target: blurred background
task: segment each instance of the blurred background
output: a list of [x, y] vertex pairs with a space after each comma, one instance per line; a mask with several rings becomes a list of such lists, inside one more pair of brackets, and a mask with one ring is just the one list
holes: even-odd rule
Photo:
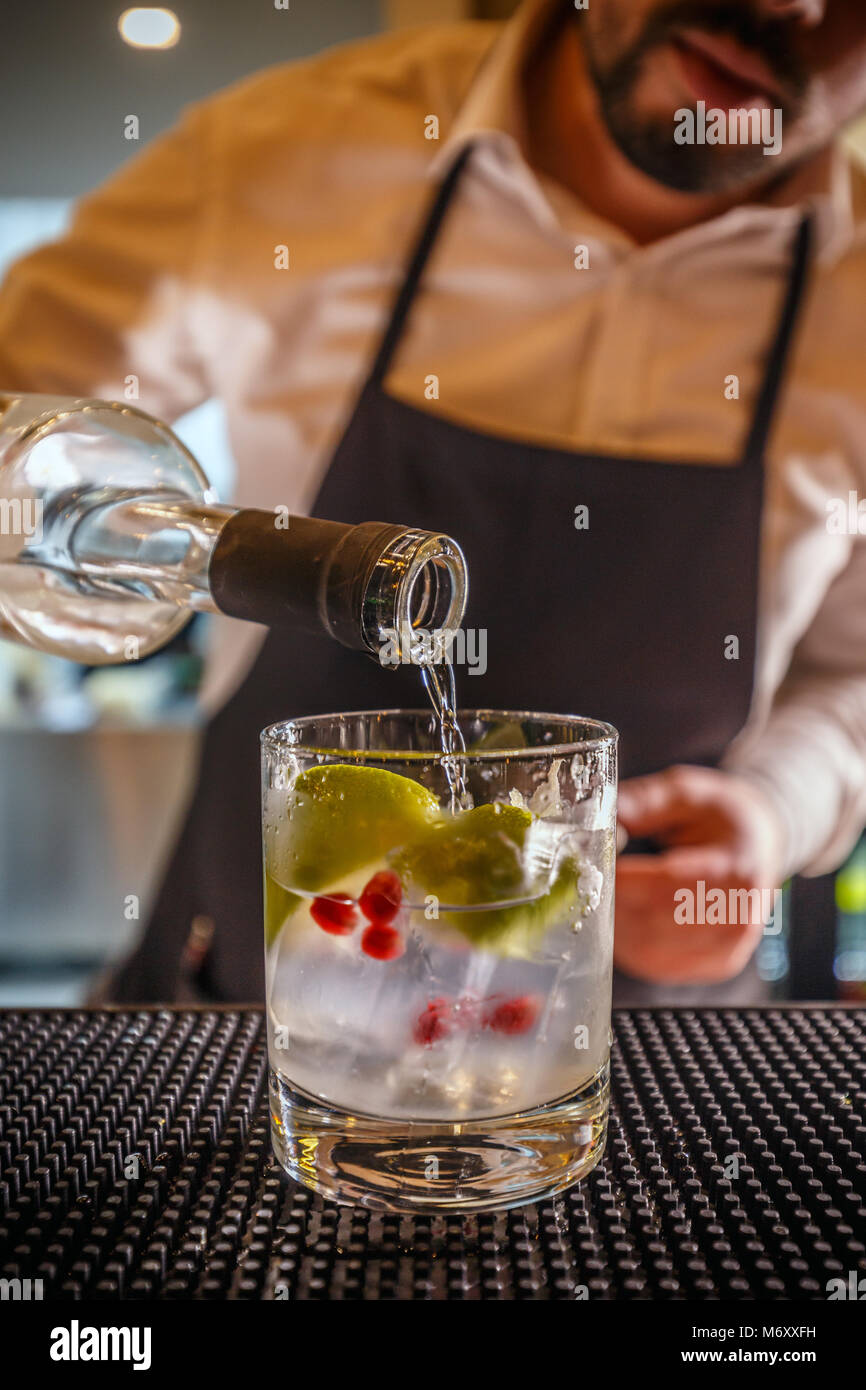
[[[0, 1006], [79, 1004], [102, 968], [125, 953], [150, 911], [151, 898], [173, 839], [190, 778], [203, 714], [195, 699], [208, 641], [208, 619], [198, 617], [170, 647], [135, 667], [89, 670], [0, 641]], [[180, 0], [171, 7], [181, 29], [173, 48], [137, 48], [125, 43], [117, 28], [125, 5], [102, 0], [42, 0], [38, 6], [19, 5], [5, 11], [0, 158], [0, 276], [10, 261], [63, 229], [72, 201], [105, 178], [132, 153], [122, 133], [125, 114], [138, 113], [143, 144], [171, 125], [186, 104], [268, 64], [304, 57], [330, 45], [401, 25], [504, 18], [516, 8], [516, 0], [207, 0]], [[866, 999], [866, 842], [862, 842], [840, 874], [794, 886], [793, 920], [809, 923], [809, 930], [792, 943], [787, 909], [781, 934], [764, 938], [759, 965], [777, 997]], [[174, 428], [203, 463], [222, 500], [231, 500], [234, 469], [215, 401], [184, 417]], [[866, 151], [866, 125], [850, 135]], [[126, 906], [133, 895], [139, 902], [137, 919]]]

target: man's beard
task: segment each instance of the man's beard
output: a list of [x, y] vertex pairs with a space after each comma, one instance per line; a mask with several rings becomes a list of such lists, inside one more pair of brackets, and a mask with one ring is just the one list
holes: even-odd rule
[[726, 145], [676, 144], [674, 137], [675, 124], [672, 118], [642, 117], [634, 111], [634, 98], [646, 56], [686, 27], [732, 36], [765, 59], [787, 97], [775, 103], [781, 108], [783, 124], [797, 117], [808, 82], [801, 65], [785, 47], [780, 23], [762, 24], [746, 6], [723, 1], [710, 6], [695, 0], [678, 0], [651, 16], [637, 41], [611, 64], [601, 65], [589, 25], [581, 24], [585, 54], [607, 130], [624, 156], [645, 174], [672, 189], [692, 193], [721, 192], [746, 185], [760, 176], [776, 172], [777, 160], [767, 161], [761, 144]]

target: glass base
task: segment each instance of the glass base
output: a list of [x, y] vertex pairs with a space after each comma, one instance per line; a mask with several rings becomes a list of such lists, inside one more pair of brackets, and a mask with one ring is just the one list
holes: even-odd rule
[[269, 1068], [272, 1140], [276, 1158], [291, 1177], [330, 1200], [384, 1212], [426, 1214], [504, 1210], [554, 1195], [587, 1175], [600, 1160], [605, 1145], [609, 1099], [609, 1063], [578, 1090], [536, 1110], [457, 1124], [432, 1121], [409, 1122], [356, 1115], [308, 1096]]

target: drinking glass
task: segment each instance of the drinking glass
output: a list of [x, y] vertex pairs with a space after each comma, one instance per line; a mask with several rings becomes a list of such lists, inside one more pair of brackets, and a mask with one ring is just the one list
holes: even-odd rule
[[267, 1011], [272, 1135], [276, 1157], [291, 1176], [330, 1199], [390, 1212], [480, 1211], [513, 1207], [560, 1191], [586, 1175], [600, 1159], [605, 1140], [609, 1094], [610, 1007], [614, 898], [617, 732], [608, 724], [573, 716], [484, 710], [459, 712], [466, 754], [442, 752], [440, 725], [431, 711], [375, 711], [290, 719], [262, 733]]

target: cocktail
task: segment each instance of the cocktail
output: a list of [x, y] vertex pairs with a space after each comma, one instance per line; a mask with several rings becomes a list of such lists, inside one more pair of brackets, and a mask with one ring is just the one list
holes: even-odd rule
[[331, 1199], [394, 1212], [468, 1211], [510, 1207], [557, 1192], [588, 1173], [603, 1152], [608, 1106], [617, 734], [609, 725], [574, 717], [487, 711], [460, 713], [466, 755], [442, 752], [440, 724], [431, 712], [393, 711], [304, 718], [273, 725], [262, 734], [266, 967], [272, 1134], [277, 1158], [292, 1176]]

